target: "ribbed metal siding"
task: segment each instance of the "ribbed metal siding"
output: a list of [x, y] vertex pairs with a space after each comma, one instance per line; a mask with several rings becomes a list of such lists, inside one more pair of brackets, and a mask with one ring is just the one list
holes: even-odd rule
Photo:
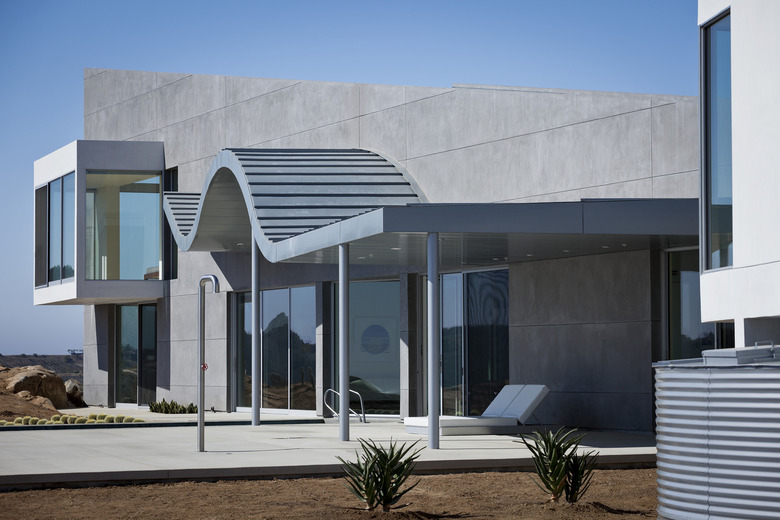
[[702, 519], [780, 519], [780, 367], [751, 365], [735, 367], [656, 367], [656, 384], [658, 495], [660, 517], [677, 520]]

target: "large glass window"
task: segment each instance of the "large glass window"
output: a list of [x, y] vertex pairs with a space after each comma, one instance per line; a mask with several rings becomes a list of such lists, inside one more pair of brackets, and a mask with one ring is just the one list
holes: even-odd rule
[[701, 323], [699, 262], [697, 249], [689, 251], [673, 252], [668, 253], [669, 273], [669, 282], [668, 287], [669, 303], [668, 307], [669, 311], [668, 321], [669, 325], [669, 359], [675, 359], [696, 358], [700, 357], [703, 350], [715, 348], [715, 323]]
[[86, 177], [86, 278], [92, 280], [135, 280], [160, 279], [161, 251], [161, 176], [159, 172], [136, 172], [88, 171]]
[[57, 179], [49, 184], [49, 220], [48, 229], [50, 230], [48, 240], [49, 264], [48, 281], [57, 281], [61, 279], [62, 231], [62, 179]]
[[262, 402], [264, 408], [287, 409], [289, 405], [288, 387], [289, 377], [289, 357], [288, 353], [289, 343], [289, 292], [286, 288], [281, 290], [263, 291], [262, 296], [262, 318], [263, 328], [262, 361], [263, 369]]
[[733, 265], [732, 185], [731, 91], [731, 63], [730, 16], [726, 15], [704, 29], [704, 76], [703, 80], [704, 106], [704, 157], [706, 200], [707, 255], [706, 268], [718, 268]]
[[441, 276], [441, 379], [442, 383], [441, 414], [446, 415], [481, 415], [494, 398], [509, 381], [508, 364], [508, 270], [502, 270], [446, 274]]
[[[316, 410], [316, 292], [314, 286], [270, 290], [261, 292], [262, 356], [262, 372], [261, 399], [263, 408], [272, 409]], [[251, 334], [252, 310], [252, 300], [250, 291], [236, 294], [234, 314], [234, 379], [235, 407], [251, 407], [252, 365]]]
[[74, 278], [75, 253], [75, 175], [72, 173], [52, 181], [46, 185], [36, 189], [35, 198], [35, 286], [39, 287], [55, 282]]
[[116, 368], [115, 397], [116, 403], [128, 403], [147, 404], [156, 400], [157, 355], [156, 342], [156, 305], [124, 305], [117, 307], [116, 316], [117, 331], [116, 336]]
[[[396, 281], [376, 281], [372, 282], [350, 282], [349, 298], [350, 316], [349, 355], [350, 389], [361, 394], [366, 414], [400, 414], [400, 283]], [[338, 305], [336, 301], [334, 308], [334, 386], [338, 391], [338, 340], [340, 332], [338, 328]], [[350, 409], [359, 410], [360, 404], [355, 395], [350, 394]], [[334, 284], [334, 295], [338, 295], [338, 284]]]
[[467, 373], [468, 407], [469, 415], [481, 415], [499, 392], [509, 381], [508, 364], [508, 270], [500, 270], [474, 273], [468, 273], [466, 277], [466, 319]]
[[441, 411], [442, 415], [449, 415], [460, 416], [464, 415], [464, 403], [463, 380], [464, 371], [463, 354], [463, 330], [464, 318], [463, 275], [459, 273], [441, 275], [441, 312], [442, 330], [441, 334], [442, 394], [442, 402]]
[[234, 385], [235, 399], [235, 407], [251, 407], [252, 365], [251, 343], [252, 325], [252, 303], [251, 292], [243, 292], [236, 295], [236, 307], [234, 313], [235, 319], [234, 338], [235, 350], [235, 381]]
[[290, 363], [291, 367], [290, 378], [291, 383], [290, 394], [290, 408], [304, 410], [316, 410], [316, 375], [316, 297], [315, 286], [293, 288], [290, 292]]

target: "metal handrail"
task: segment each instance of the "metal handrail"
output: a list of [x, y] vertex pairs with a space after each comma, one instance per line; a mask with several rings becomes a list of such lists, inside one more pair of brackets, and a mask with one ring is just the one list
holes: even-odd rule
[[[361, 414], [359, 414], [355, 411], [349, 408], [349, 412], [353, 414], [358, 418], [360, 422], [367, 423], [366, 419], [365, 414], [364, 406], [361, 394], [354, 390], [350, 389], [349, 392], [358, 396], [360, 402], [361, 410]], [[325, 390], [323, 398], [324, 405], [335, 417], [339, 417], [339, 415], [328, 403], [327, 398], [329, 393], [335, 394], [335, 395], [340, 397], [340, 393], [331, 388]]]

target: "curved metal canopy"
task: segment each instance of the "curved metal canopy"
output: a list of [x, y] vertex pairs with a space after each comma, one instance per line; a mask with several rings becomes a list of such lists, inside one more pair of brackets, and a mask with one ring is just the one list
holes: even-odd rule
[[202, 194], [169, 192], [164, 195], [164, 208], [175, 240], [182, 251], [213, 251], [248, 250], [253, 235], [264, 257], [275, 261], [277, 245], [285, 240], [379, 208], [428, 202], [426, 197], [403, 167], [375, 152], [358, 149], [225, 149], [216, 156], [207, 175]]

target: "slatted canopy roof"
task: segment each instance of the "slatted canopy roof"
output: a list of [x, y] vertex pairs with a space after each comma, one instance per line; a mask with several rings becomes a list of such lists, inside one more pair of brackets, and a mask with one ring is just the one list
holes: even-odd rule
[[263, 256], [271, 262], [338, 263], [338, 244], [350, 242], [350, 263], [419, 266], [426, 264], [426, 234], [440, 233], [442, 270], [625, 251], [697, 246], [698, 240], [698, 201], [694, 199], [614, 199], [545, 203], [485, 204], [431, 204], [406, 170], [378, 153], [364, 150], [261, 149], [225, 149], [214, 158], [202, 193], [165, 193], [164, 208], [178, 246], [185, 251], [248, 251], [253, 235]]
[[403, 167], [374, 152], [357, 149], [225, 149], [216, 156], [206, 180], [203, 193], [167, 192], [164, 198], [164, 208], [177, 243], [183, 251], [249, 250], [251, 228], [265, 258], [275, 258], [275, 243], [379, 208], [427, 202], [426, 198]]

